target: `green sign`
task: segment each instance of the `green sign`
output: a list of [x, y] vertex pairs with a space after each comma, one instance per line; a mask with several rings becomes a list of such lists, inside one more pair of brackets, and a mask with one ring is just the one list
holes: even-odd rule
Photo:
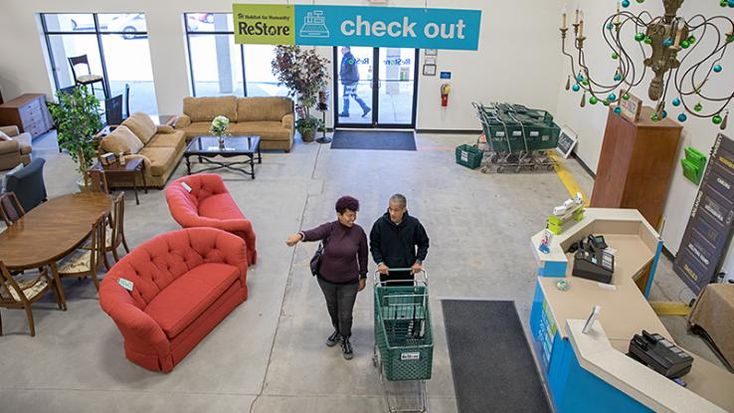
[[247, 44], [290, 45], [295, 44], [295, 33], [294, 29], [295, 9], [293, 5], [274, 5], [260, 4], [256, 5], [244, 4], [234, 4], [233, 9], [235, 40], [236, 44]]

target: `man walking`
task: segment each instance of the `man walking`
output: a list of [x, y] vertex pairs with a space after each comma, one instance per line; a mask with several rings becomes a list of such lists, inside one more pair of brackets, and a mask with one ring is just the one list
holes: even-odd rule
[[[389, 201], [388, 211], [373, 224], [370, 234], [370, 247], [372, 256], [378, 267], [381, 282], [389, 281], [402, 280], [401, 282], [390, 282], [389, 286], [408, 286], [413, 285], [414, 274], [422, 270], [422, 264], [426, 257], [429, 246], [429, 239], [423, 226], [418, 219], [408, 214], [407, 209], [407, 200], [403, 194], [393, 194]], [[410, 271], [391, 271], [390, 268], [410, 268]]]
[[361, 98], [357, 94], [357, 88], [360, 77], [355, 57], [351, 52], [350, 47], [346, 46], [341, 48], [342, 58], [340, 66], [340, 79], [343, 86], [343, 106], [342, 110], [339, 114], [340, 117], [349, 117], [350, 97], [355, 99], [354, 100], [359, 104], [363, 111], [362, 117], [365, 117], [371, 110]]

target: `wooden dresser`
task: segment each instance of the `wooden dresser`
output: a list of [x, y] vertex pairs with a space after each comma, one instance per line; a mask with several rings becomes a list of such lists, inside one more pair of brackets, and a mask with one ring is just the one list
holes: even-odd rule
[[43, 94], [24, 94], [16, 98], [6, 102], [0, 105], [0, 125], [14, 125], [18, 126], [21, 132], [29, 132], [34, 138], [44, 133], [53, 128], [53, 121], [46, 105], [46, 96]]
[[610, 108], [590, 206], [600, 208], [633, 208], [638, 210], [655, 229], [659, 227], [667, 197], [673, 172], [681, 134], [682, 126], [669, 118], [654, 123], [650, 118], [653, 112], [653, 108], [643, 107], [639, 122], [635, 123], [617, 114]]

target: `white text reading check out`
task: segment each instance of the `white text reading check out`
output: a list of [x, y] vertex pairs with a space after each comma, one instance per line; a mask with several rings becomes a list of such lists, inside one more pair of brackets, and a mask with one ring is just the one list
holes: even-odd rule
[[[417, 23], [411, 22], [408, 17], [404, 17], [402, 21], [393, 21], [388, 23], [379, 20], [372, 22], [367, 20], [363, 20], [361, 15], [357, 15], [356, 20], [345, 20], [340, 26], [342, 34], [346, 36], [367, 36], [382, 37], [386, 35], [393, 37], [409, 37], [416, 38], [415, 27]], [[446, 39], [465, 39], [464, 30], [466, 26], [462, 18], [456, 23], [449, 24], [445, 23], [427, 23], [423, 29], [423, 34], [428, 38], [433, 38], [440, 37]]]

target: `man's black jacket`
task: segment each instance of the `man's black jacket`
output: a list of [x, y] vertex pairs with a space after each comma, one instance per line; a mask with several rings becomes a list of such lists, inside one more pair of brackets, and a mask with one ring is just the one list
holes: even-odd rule
[[373, 258], [377, 264], [382, 263], [392, 268], [409, 268], [418, 260], [425, 260], [429, 246], [429, 239], [423, 226], [418, 219], [411, 216], [406, 212], [401, 222], [397, 225], [391, 221], [387, 212], [373, 224], [370, 234], [370, 247]]

